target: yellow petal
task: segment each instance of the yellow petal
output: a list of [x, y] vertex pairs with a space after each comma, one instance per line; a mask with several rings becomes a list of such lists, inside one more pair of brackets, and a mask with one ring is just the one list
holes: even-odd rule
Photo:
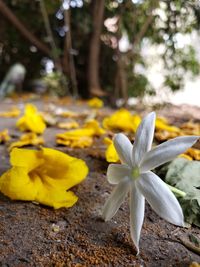
[[91, 99], [87, 102], [89, 107], [95, 108], [99, 108], [103, 107], [104, 104], [102, 100], [96, 97]]
[[112, 140], [111, 139], [106, 137], [105, 139], [104, 137], [104, 142], [107, 146], [107, 148], [105, 152], [106, 161], [109, 162], [119, 162], [119, 157], [115, 148]]
[[24, 167], [27, 171], [31, 171], [44, 163], [44, 159], [42, 158], [41, 151], [38, 151], [26, 149], [13, 148], [10, 155], [10, 162], [12, 166], [19, 167]]
[[167, 121], [162, 118], [159, 118], [159, 116], [156, 120], [156, 121], [155, 125], [156, 129], [161, 130], [165, 130], [169, 132], [173, 132], [178, 133], [180, 132], [180, 129], [178, 127], [174, 126], [168, 124]]
[[58, 123], [58, 127], [62, 129], [67, 129], [67, 130], [71, 129], [75, 129], [79, 127], [79, 124], [75, 121], [71, 121], [67, 122], [62, 122]]
[[10, 147], [9, 145], [9, 150], [11, 150], [15, 147], [21, 147], [31, 145], [43, 145], [44, 143], [44, 139], [36, 134], [34, 133], [27, 133], [23, 135], [22, 135], [18, 141], [11, 143]]
[[0, 177], [0, 191], [4, 194], [12, 199], [36, 201], [45, 205], [51, 206], [55, 208], [66, 207], [70, 207], [75, 204], [78, 198], [73, 192], [67, 190], [77, 184], [84, 180], [88, 172], [88, 168], [84, 161], [70, 156], [54, 149], [44, 148], [40, 151], [20, 149], [14, 148], [11, 153], [11, 164], [14, 166]]
[[192, 157], [189, 156], [185, 154], [181, 154], [177, 157], [181, 157], [191, 161], [192, 159], [193, 161]]
[[91, 130], [92, 132], [92, 136], [99, 136], [105, 133], [105, 130], [101, 128], [98, 121], [94, 119], [88, 121], [84, 124], [83, 128], [86, 129]]
[[9, 111], [1, 112], [0, 113], [0, 117], [9, 118], [14, 118], [19, 116], [21, 111], [16, 107], [12, 107]]
[[37, 194], [37, 189], [38, 189], [34, 182], [30, 178], [28, 174], [27, 169], [23, 167], [13, 167], [2, 175], [0, 178], [0, 191], [5, 195], [9, 197], [13, 200], [22, 200], [31, 201], [35, 200], [35, 198]]
[[4, 129], [4, 130], [0, 132], [0, 143], [5, 143], [10, 140], [10, 135], [9, 137], [8, 129]]
[[71, 147], [72, 148], [81, 148], [90, 147], [92, 145], [93, 141], [92, 137], [86, 136], [80, 136], [82, 137], [77, 136], [73, 136], [69, 137], [69, 136], [65, 138], [65, 135], [63, 138], [60, 133], [60, 136], [57, 135], [56, 139], [56, 143], [59, 144]]
[[88, 172], [88, 170], [87, 166], [83, 160], [72, 157], [68, 155], [57, 150], [52, 149], [48, 148], [42, 148], [43, 155], [43, 159], [45, 160], [44, 166], [45, 164], [45, 173], [50, 177], [57, 177], [54, 179], [58, 185], [59, 186], [64, 183], [65, 183], [65, 188], [66, 190], [79, 183], [84, 180]]
[[181, 131], [180, 133], [174, 132], [170, 132], [163, 130], [158, 130], [157, 132], [156, 130], [155, 136], [157, 140], [161, 141], [165, 141], [176, 137], [180, 135], [181, 135]]
[[110, 116], [103, 119], [103, 126], [105, 129], [112, 130], [120, 130], [128, 132], [136, 132], [137, 128], [140, 123], [141, 119], [139, 115], [135, 114], [136, 115], [132, 115], [128, 110], [124, 109], [120, 109]]
[[30, 104], [27, 104], [25, 107], [25, 112], [24, 116], [19, 119], [16, 124], [17, 127], [22, 131], [29, 131], [34, 132], [39, 134], [43, 133], [46, 127], [46, 126], [42, 117], [37, 111], [37, 109], [34, 105]]
[[105, 133], [105, 131], [100, 127], [98, 122], [95, 120], [89, 120], [91, 121], [87, 121], [82, 128], [62, 133], [56, 135], [56, 140], [57, 144], [61, 144], [72, 147], [79, 147], [81, 148], [91, 146], [93, 141], [92, 137], [95, 136], [99, 136]]
[[182, 124], [180, 128], [181, 128], [181, 129], [185, 136], [186, 135], [198, 135], [196, 136], [200, 135], [200, 123], [195, 123], [191, 121], [188, 122], [183, 124]]
[[192, 159], [200, 161], [200, 150], [198, 149], [193, 148], [189, 148], [185, 153], [187, 155], [191, 157]]

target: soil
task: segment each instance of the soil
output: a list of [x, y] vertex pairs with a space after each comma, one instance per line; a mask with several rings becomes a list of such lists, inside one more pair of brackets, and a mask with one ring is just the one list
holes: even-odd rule
[[[65, 266], [69, 267], [100, 266], [136, 266], [161, 267], [178, 266], [185, 267], [190, 265], [192, 261], [200, 262], [200, 255], [193, 252], [179, 240], [184, 239], [188, 240], [188, 235], [192, 233], [196, 236], [200, 236], [200, 229], [194, 226], [188, 229], [174, 226], [168, 223], [157, 216], [146, 202], [145, 218], [140, 241], [140, 254], [136, 257], [136, 251], [130, 237], [129, 228], [129, 210], [127, 202], [124, 203], [118, 212], [110, 222], [104, 222], [101, 217], [101, 210], [104, 203], [113, 188], [106, 180], [106, 170], [108, 165], [103, 156], [104, 147], [99, 139], [95, 140], [94, 144], [91, 148], [83, 149], [72, 149], [55, 145], [55, 133], [63, 131], [54, 127], [49, 127], [45, 132], [44, 137], [46, 141], [45, 145], [48, 147], [53, 147], [77, 157], [84, 159], [87, 163], [90, 169], [89, 175], [84, 182], [73, 189], [79, 198], [78, 203], [69, 209], [62, 208], [57, 210], [30, 202], [12, 201], [0, 193], [0, 266], [5, 267], [49, 266], [61, 267]], [[20, 134], [15, 128], [15, 123], [17, 119], [10, 118], [4, 119], [0, 118], [0, 131], [5, 128], [8, 128], [12, 134], [12, 141], [16, 140]], [[169, 106], [158, 112], [161, 114], [167, 115], [176, 122], [184, 118], [184, 111], [180, 112], [180, 108]], [[0, 175], [9, 168], [9, 156], [6, 145], [0, 145]], [[7, 110], [14, 104], [12, 100], [0, 102], [0, 111]], [[88, 109], [83, 105], [75, 106], [69, 103], [66, 107], [72, 110], [79, 110]], [[33, 101], [41, 110], [45, 109], [47, 104], [40, 100]], [[200, 111], [197, 107], [189, 116], [195, 116]], [[14, 103], [22, 108], [25, 100]], [[101, 114], [106, 114], [112, 111], [109, 109], [103, 109]], [[54, 102], [60, 107], [63, 104]], [[184, 110], [188, 114], [188, 107]]]

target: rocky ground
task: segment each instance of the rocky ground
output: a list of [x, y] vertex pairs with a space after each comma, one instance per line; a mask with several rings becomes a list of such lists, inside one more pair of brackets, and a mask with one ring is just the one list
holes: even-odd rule
[[[67, 266], [79, 267], [88, 266], [146, 266], [150, 267], [189, 266], [193, 261], [200, 262], [200, 255], [192, 251], [188, 245], [188, 234], [192, 233], [200, 237], [200, 229], [196, 227], [185, 229], [173, 226], [160, 218], [146, 204], [145, 218], [140, 241], [140, 255], [136, 257], [136, 252], [129, 234], [129, 211], [127, 202], [123, 204], [116, 216], [110, 222], [104, 222], [101, 218], [101, 210], [104, 203], [113, 188], [106, 180], [106, 171], [108, 164], [102, 156], [102, 152], [105, 148], [97, 138], [92, 147], [84, 149], [72, 149], [60, 146], [56, 148], [55, 139], [55, 133], [62, 131], [54, 127], [49, 127], [45, 132], [44, 137], [46, 141], [45, 146], [55, 148], [85, 160], [90, 170], [88, 177], [84, 182], [73, 189], [80, 199], [70, 210], [64, 208], [57, 210], [30, 202], [12, 201], [0, 193], [0, 266], [20, 267], [35, 266], [54, 266], [58, 267]], [[193, 117], [198, 121], [200, 112], [198, 108], [167, 106], [158, 112], [167, 116], [173, 121], [177, 122]], [[0, 130], [8, 127], [13, 136], [13, 142], [20, 134], [15, 128], [16, 118], [0, 118]], [[9, 168], [9, 154], [5, 145], [0, 145], [0, 175]], [[0, 102], [0, 111], [7, 110], [14, 104], [22, 106], [25, 100], [9, 101]], [[48, 103], [41, 100], [33, 101], [42, 111]], [[67, 108], [79, 111], [84, 107], [80, 105], [68, 104]], [[105, 109], [101, 112], [110, 113], [110, 109]], [[59, 106], [63, 103], [54, 103]]]

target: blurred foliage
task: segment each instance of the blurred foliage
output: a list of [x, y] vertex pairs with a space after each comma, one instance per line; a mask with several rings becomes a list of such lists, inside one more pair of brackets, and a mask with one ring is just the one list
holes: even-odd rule
[[62, 73], [58, 71], [54, 71], [54, 72], [44, 75], [43, 80], [47, 88], [47, 92], [52, 95], [63, 96], [66, 94], [66, 90], [67, 92], [69, 91], [68, 86], [68, 82], [66, 78]]
[[[146, 43], [150, 45], [161, 46], [163, 51], [160, 55], [164, 65], [164, 72], [165, 78], [164, 85], [174, 91], [183, 87], [184, 80], [183, 77], [187, 72], [193, 75], [199, 75], [199, 64], [197, 61], [194, 47], [185, 45], [180, 49], [178, 46], [178, 37], [183, 36], [199, 29], [200, 21], [200, 8], [197, 1], [174, 0], [170, 1], [162, 0], [161, 1], [155, 0], [146, 1], [142, 0], [106, 0], [105, 9], [105, 21], [110, 18], [115, 18], [117, 22], [120, 19], [120, 25], [115, 24], [113, 30], [104, 23], [101, 39], [100, 70], [100, 80], [102, 88], [110, 93], [114, 91], [117, 72], [117, 61], [118, 59], [116, 45], [120, 37], [124, 35], [128, 36], [129, 46], [125, 51], [121, 52], [123, 59], [125, 72], [127, 76], [128, 86], [128, 93], [132, 96], [142, 96], [146, 93], [153, 94], [154, 91], [145, 74], [135, 71], [138, 64], [143, 66], [144, 70], [148, 67], [142, 51]], [[44, 54], [38, 50], [22, 37], [16, 29], [7, 22], [3, 16], [0, 16], [0, 22], [1, 26], [0, 33], [0, 78], [2, 79], [10, 65], [19, 62], [25, 65], [27, 69], [27, 79], [32, 79], [38, 77], [44, 67], [41, 64]], [[88, 66], [89, 45], [92, 31], [92, 0], [79, 1], [75, 0], [71, 2], [71, 26], [73, 50], [77, 75], [79, 91], [84, 96], [88, 96], [87, 87], [88, 83], [86, 73]], [[4, 1], [13, 12], [26, 26], [33, 33], [42, 41], [49, 46], [49, 40], [45, 30], [44, 23], [38, 0], [33, 1], [23, 0], [6, 0]], [[63, 9], [60, 1], [51, 1], [45, 0], [45, 3], [54, 37], [60, 58], [63, 56], [64, 38], [68, 30], [64, 28], [63, 15]], [[148, 26], [143, 30], [145, 24]], [[149, 26], [147, 23], [149, 18]]]

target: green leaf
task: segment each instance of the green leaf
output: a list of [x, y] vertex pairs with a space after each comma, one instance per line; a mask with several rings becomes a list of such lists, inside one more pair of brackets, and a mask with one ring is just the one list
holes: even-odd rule
[[182, 158], [177, 158], [168, 165], [165, 179], [166, 183], [167, 183], [185, 192], [186, 194], [185, 198], [180, 198], [179, 201], [182, 207], [184, 213], [185, 219], [188, 223], [192, 224], [192, 223], [200, 227], [200, 161], [190, 161], [186, 159]]

